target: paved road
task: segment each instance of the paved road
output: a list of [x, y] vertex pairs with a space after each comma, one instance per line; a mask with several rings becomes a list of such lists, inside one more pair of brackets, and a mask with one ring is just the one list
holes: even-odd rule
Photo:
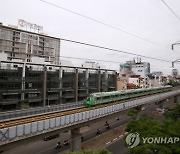
[[109, 151], [113, 154], [123, 154], [127, 152], [128, 152], [128, 148], [124, 145], [123, 140], [123, 138], [121, 138], [115, 142], [111, 144], [107, 147]]

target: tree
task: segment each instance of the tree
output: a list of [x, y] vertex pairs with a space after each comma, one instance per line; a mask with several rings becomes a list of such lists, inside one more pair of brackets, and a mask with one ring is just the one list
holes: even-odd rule
[[176, 81], [172, 79], [170, 79], [168, 83], [168, 85], [170, 85], [174, 87], [176, 86], [180, 86], [180, 82]]
[[133, 109], [129, 109], [126, 113], [127, 115], [132, 116], [137, 115], [138, 111], [139, 110]]
[[[180, 137], [180, 119], [176, 119], [176, 121], [169, 119], [169, 118], [163, 121], [159, 121], [155, 119], [145, 116], [144, 116], [139, 119], [140, 120], [133, 120], [127, 124], [126, 131], [130, 133], [133, 133], [138, 132], [141, 138], [142, 137], [165, 137], [169, 138], [170, 137]], [[179, 154], [180, 152], [180, 142], [179, 142], [175, 144], [168, 144], [164, 143], [158, 144], [153, 143], [149, 144], [147, 143], [143, 143], [142, 138], [139, 145], [133, 148], [131, 148], [129, 153], [132, 154], [140, 154], [138, 153], [147, 154]], [[125, 135], [125, 137], [124, 140], [126, 137]]]
[[66, 154], [112, 154], [105, 148], [100, 148], [102, 149], [92, 150], [81, 150], [79, 151], [69, 152]]
[[180, 119], [180, 105], [178, 104], [177, 103], [176, 107], [172, 108], [168, 108], [165, 113], [166, 114], [164, 114], [167, 119], [169, 118], [176, 121], [176, 120]]

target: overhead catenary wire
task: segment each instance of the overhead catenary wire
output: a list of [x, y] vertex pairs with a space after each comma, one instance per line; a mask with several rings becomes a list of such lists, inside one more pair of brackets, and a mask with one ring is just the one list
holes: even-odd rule
[[40, 1], [45, 3], [47, 4], [55, 7], [66, 11], [77, 15], [87, 19], [103, 25], [111, 28], [122, 32], [129, 35], [145, 41], [160, 47], [165, 48], [169, 50], [170, 49], [158, 43], [151, 40], [148, 40], [148, 39], [141, 36], [139, 36], [135, 34], [122, 29], [107, 23], [101, 21], [88, 16], [82, 14], [71, 10], [63, 7], [59, 5], [49, 2], [45, 0], [40, 0]]

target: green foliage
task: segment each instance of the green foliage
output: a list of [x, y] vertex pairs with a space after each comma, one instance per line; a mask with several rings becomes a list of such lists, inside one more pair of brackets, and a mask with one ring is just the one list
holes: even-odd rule
[[[159, 121], [155, 119], [145, 116], [137, 120], [133, 120], [129, 123], [128, 124], [126, 128], [126, 131], [131, 133], [138, 132], [140, 135], [140, 137], [180, 137], [180, 119], [175, 118], [177, 119], [176, 120], [172, 119], [169, 118], [163, 121]], [[156, 144], [152, 143], [152, 144], [145, 143], [141, 140], [139, 145], [131, 149], [129, 153], [132, 154], [141, 154], [139, 153], [146, 154], [156, 154], [154, 153], [161, 154], [179, 154], [180, 152], [180, 142], [179, 142], [175, 144], [166, 144], [162, 143], [160, 144]], [[175, 109], [173, 110], [177, 111], [177, 109], [179, 110], [179, 106]], [[171, 113], [170, 116], [171, 118]]]
[[102, 149], [92, 150], [81, 150], [79, 151], [69, 152], [66, 154], [112, 154], [105, 148], [100, 148]]
[[172, 108], [168, 108], [165, 113], [166, 114], [164, 114], [166, 118], [169, 118], [176, 121], [176, 120], [180, 119], [180, 105], [178, 104], [177, 103], [176, 107]]
[[21, 109], [28, 109], [32, 107], [27, 103], [25, 102], [22, 102], [21, 105]]
[[171, 81], [170, 79], [168, 85], [170, 85], [174, 87], [179, 86], [180, 86], [180, 82], [174, 81], [176, 80], [171, 79]]
[[137, 115], [138, 111], [134, 109], [131, 109], [127, 111], [126, 114], [130, 116], [132, 116]]

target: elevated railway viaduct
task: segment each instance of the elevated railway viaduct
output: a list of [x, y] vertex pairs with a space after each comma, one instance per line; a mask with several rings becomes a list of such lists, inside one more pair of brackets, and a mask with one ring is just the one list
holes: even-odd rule
[[173, 98], [175, 103], [177, 103], [178, 96], [180, 95], [180, 89], [175, 89], [175, 90], [167, 92], [151, 95], [136, 98], [123, 101], [116, 102], [108, 104], [101, 105], [90, 108], [84, 108], [84, 107], [68, 111], [57, 113], [50, 113], [47, 115], [40, 116], [31, 118], [27, 118], [15, 121], [9, 121], [0, 123], [0, 145], [2, 150], [7, 150], [15, 146], [20, 146], [18, 145], [29, 143], [43, 138], [50, 135], [59, 133], [63, 133], [64, 131], [71, 130], [71, 150], [77, 150], [81, 148], [81, 130], [84, 126], [88, 126], [95, 122], [102, 120], [106, 120], [110, 118], [114, 118], [117, 117], [125, 111], [131, 108], [135, 108], [152, 103], [157, 103], [157, 102], [163, 106], [163, 102], [168, 98]]

